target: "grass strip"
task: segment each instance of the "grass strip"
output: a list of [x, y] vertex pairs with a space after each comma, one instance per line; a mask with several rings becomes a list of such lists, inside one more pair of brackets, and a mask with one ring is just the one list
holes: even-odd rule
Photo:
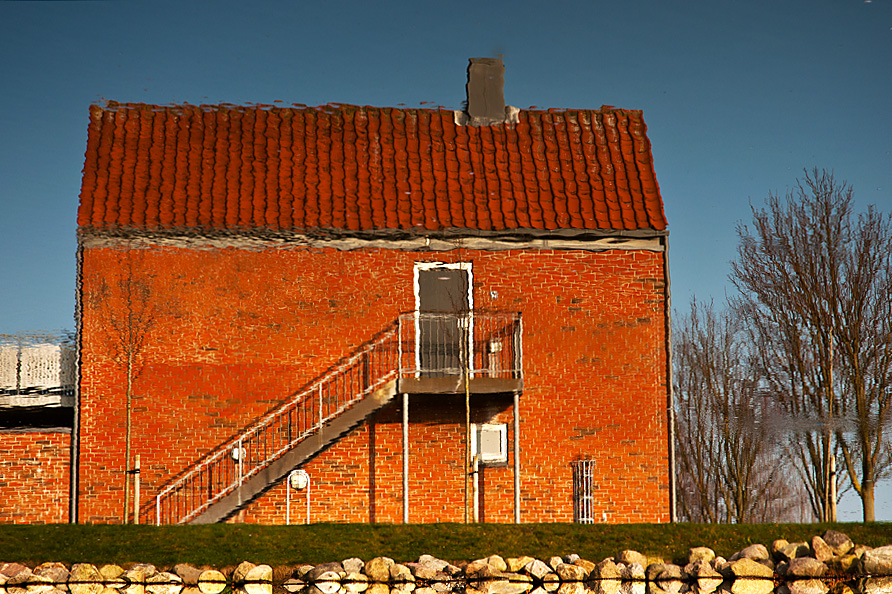
[[44, 525], [0, 525], [0, 562], [15, 561], [32, 565], [50, 561], [125, 565], [140, 562], [168, 568], [179, 562], [199, 566], [228, 567], [246, 560], [275, 567], [319, 563], [357, 557], [365, 560], [385, 555], [401, 562], [414, 561], [424, 553], [455, 562], [497, 554], [507, 557], [526, 555], [546, 560], [551, 556], [572, 553], [596, 562], [628, 548], [669, 561], [684, 562], [689, 547], [708, 546], [725, 557], [755, 542], [769, 546], [773, 540], [806, 541], [830, 528], [846, 533], [855, 542], [873, 547], [892, 544], [892, 523], [718, 525], [714, 524], [638, 524], [616, 525], [546, 524], [436, 524], [411, 525], [319, 524], [292, 526], [275, 526], [240, 524], [223, 524], [198, 526]]

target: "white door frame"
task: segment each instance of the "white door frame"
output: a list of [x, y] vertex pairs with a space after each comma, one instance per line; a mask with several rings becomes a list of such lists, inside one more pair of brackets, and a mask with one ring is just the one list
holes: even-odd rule
[[420, 310], [420, 289], [419, 272], [441, 268], [466, 271], [468, 280], [467, 292], [469, 315], [469, 325], [467, 338], [468, 342], [468, 365], [472, 368], [473, 356], [473, 313], [474, 309], [473, 298], [473, 271], [472, 262], [447, 263], [436, 261], [434, 262], [415, 262], [413, 273], [413, 287], [415, 302], [415, 359], [416, 377], [420, 376], [421, 358], [421, 338], [419, 318]]

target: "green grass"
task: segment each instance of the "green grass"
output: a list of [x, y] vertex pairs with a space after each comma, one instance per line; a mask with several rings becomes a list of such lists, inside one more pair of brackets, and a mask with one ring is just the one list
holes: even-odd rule
[[[353, 524], [315, 524], [307, 526], [269, 526], [238, 524], [196, 526], [57, 525], [0, 525], [0, 560], [35, 564], [47, 561], [127, 564], [146, 561], [164, 569], [180, 562], [224, 568], [246, 560], [278, 566], [318, 563], [356, 557], [366, 560], [382, 555], [409, 562], [426, 553], [455, 562], [497, 554], [507, 557], [525, 555], [546, 559], [551, 556], [572, 553], [596, 562], [630, 548], [666, 560], [682, 561], [691, 546], [709, 546], [725, 557], [752, 543], [770, 544], [772, 540], [806, 541], [832, 526], [825, 524], [712, 525], [689, 524], [661, 525], [493, 524], [367, 525]], [[892, 523], [836, 524], [831, 527], [846, 533], [857, 543], [874, 547], [892, 543]]]

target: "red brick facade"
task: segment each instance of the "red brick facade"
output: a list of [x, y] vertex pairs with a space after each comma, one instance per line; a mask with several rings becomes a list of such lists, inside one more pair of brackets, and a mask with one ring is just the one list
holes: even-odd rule
[[[573, 521], [571, 460], [595, 459], [594, 506], [597, 518], [613, 522], [664, 522], [670, 515], [664, 251], [505, 250], [410, 251], [376, 248], [342, 251], [324, 247], [153, 247], [127, 250], [118, 239], [117, 248], [84, 241], [81, 254], [79, 521], [112, 522], [121, 520], [124, 446], [125, 372], [115, 355], [113, 320], [127, 310], [124, 294], [131, 294], [130, 308], [153, 318], [135, 368], [133, 453], [141, 456], [143, 501], [149, 501], [160, 484], [311, 380], [406, 311], [414, 310], [413, 273], [415, 262], [471, 262], [475, 309], [522, 312], [524, 389], [520, 397], [521, 520], [525, 522]], [[402, 446], [400, 398], [303, 467], [311, 474], [312, 521], [399, 522], [402, 518]], [[461, 521], [463, 517], [464, 398], [452, 395], [412, 395], [410, 399], [410, 522]], [[487, 521], [513, 521], [513, 405], [510, 395], [473, 396], [472, 422], [508, 422], [510, 458], [507, 467], [485, 468], [482, 480], [482, 516]], [[285, 485], [280, 482], [246, 509], [245, 521], [275, 523], [285, 522]], [[305, 493], [292, 491], [292, 521], [303, 521]]]
[[[605, 106], [598, 110], [507, 110], [505, 119], [485, 125], [463, 125], [463, 115], [444, 109], [403, 109], [330, 105], [317, 107], [161, 106], [111, 103], [92, 107], [79, 210], [79, 396], [77, 504], [79, 522], [114, 522], [122, 519], [127, 378], [132, 378], [133, 454], [142, 458], [143, 521], [155, 519], [150, 499], [166, 484], [217, 447], [201, 478], [171, 497], [171, 521], [182, 519], [177, 502], [218, 492], [225, 500], [237, 462], [268, 460], [231, 443], [243, 428], [301, 390], [416, 306], [416, 269], [433, 262], [456, 265], [440, 272], [424, 271], [433, 311], [507, 312], [522, 319], [522, 340], [513, 332], [510, 343], [475, 336], [470, 318], [451, 318], [450, 361], [458, 361], [458, 328], [492, 366], [492, 349], [522, 355], [522, 393], [515, 374], [503, 379], [487, 367], [490, 390], [471, 394], [471, 422], [507, 424], [508, 464], [484, 468], [477, 479], [482, 520], [512, 522], [518, 507], [522, 522], [573, 520], [573, 460], [594, 461], [591, 501], [595, 520], [615, 523], [670, 520], [667, 329], [665, 270], [666, 221], [642, 113]], [[326, 431], [342, 436], [307, 460], [299, 447], [283, 457], [275, 477], [299, 463], [310, 474], [313, 521], [400, 522], [407, 499], [410, 522], [462, 521], [465, 513], [465, 402], [462, 394], [410, 394], [407, 425], [402, 394], [385, 404], [369, 396], [350, 413], [378, 411], [350, 431], [324, 416], [321, 389], [313, 444], [323, 443]], [[264, 491], [238, 513], [243, 521], [282, 523], [286, 514], [286, 486], [264, 474]], [[310, 423], [304, 420], [262, 433], [289, 445]], [[471, 284], [470, 300], [438, 290], [455, 281]], [[431, 379], [416, 367], [411, 378], [399, 375], [399, 389]], [[408, 426], [408, 498], [403, 495], [404, 430]], [[219, 514], [206, 520], [222, 519], [240, 505], [241, 489]], [[291, 516], [301, 520], [307, 494], [297, 492]], [[424, 347], [420, 332], [412, 339], [416, 355]]]
[[0, 432], [0, 523], [63, 523], [69, 520], [69, 500], [70, 432]]

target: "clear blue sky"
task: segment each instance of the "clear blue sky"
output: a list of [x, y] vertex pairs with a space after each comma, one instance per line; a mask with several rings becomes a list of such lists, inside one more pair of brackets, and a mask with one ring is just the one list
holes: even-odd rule
[[[785, 191], [807, 167], [831, 168], [854, 186], [859, 206], [874, 204], [892, 211], [892, 0], [597, 0], [566, 2], [496, 1], [321, 1], [299, 0], [236, 2], [218, 0], [203, 2], [70, 1], [0, 2], [0, 333], [74, 328], [76, 214], [90, 103], [107, 100], [156, 103], [346, 103], [379, 106], [434, 104], [458, 109], [465, 96], [467, 58], [503, 56], [506, 66], [505, 100], [513, 106], [596, 108], [604, 104], [643, 110], [670, 227], [670, 258], [674, 307], [684, 311], [692, 296], [721, 302], [730, 288], [726, 277], [737, 245], [736, 224], [750, 220], [750, 203], [760, 205], [769, 191]], [[892, 520], [892, 488], [885, 484], [877, 504], [877, 518]], [[846, 502], [840, 519], [858, 520], [857, 502]]]

